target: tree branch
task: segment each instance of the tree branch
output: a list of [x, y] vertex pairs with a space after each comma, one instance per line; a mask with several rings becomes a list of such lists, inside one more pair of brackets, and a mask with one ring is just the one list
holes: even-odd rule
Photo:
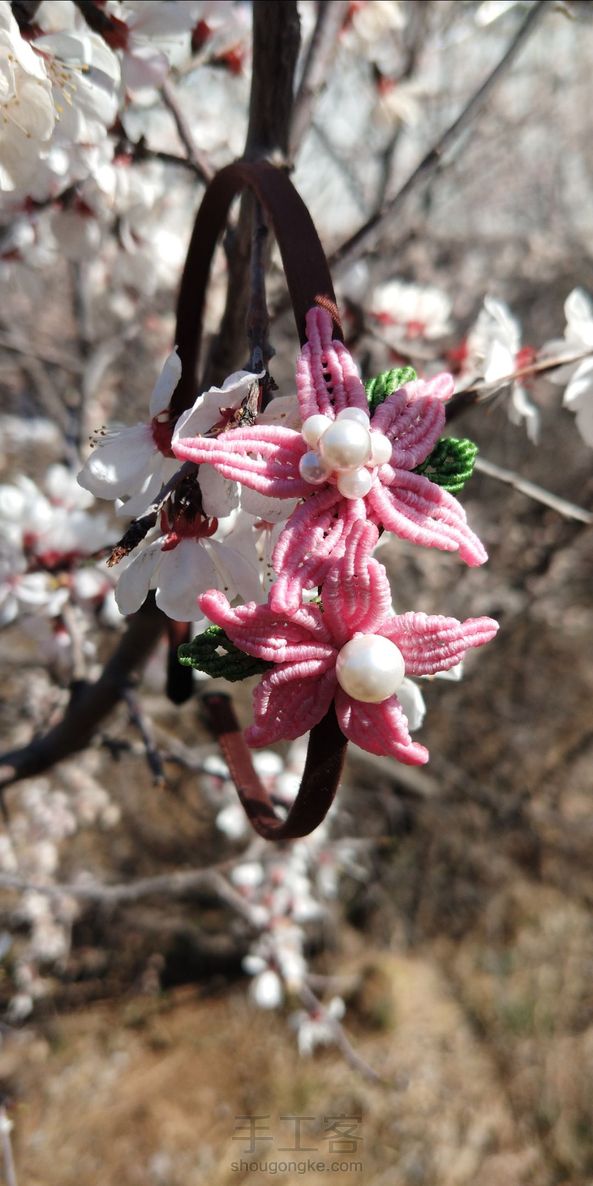
[[524, 478], [514, 471], [500, 466], [478, 455], [475, 461], [475, 470], [486, 475], [511, 486], [519, 492], [536, 501], [549, 507], [565, 517], [578, 521], [587, 525], [593, 524], [593, 512], [588, 511], [569, 501]]
[[352, 236], [341, 245], [329, 259], [330, 266], [339, 271], [361, 255], [364, 249], [372, 245], [381, 231], [385, 229], [419, 183], [424, 182], [435, 172], [442, 161], [445, 152], [478, 113], [494, 88], [516, 57], [542, 17], [551, 0], [537, 0], [500, 60], [458, 116], [424, 157], [397, 193], [382, 210], [375, 214]]
[[165, 79], [161, 87], [161, 94], [165, 105], [173, 117], [180, 139], [186, 149], [187, 160], [202, 181], [207, 185], [214, 175], [215, 171], [205, 153], [196, 145], [190, 125], [180, 106], [174, 89], [169, 79]]
[[290, 126], [289, 157], [293, 160], [311, 123], [316, 104], [327, 83], [332, 56], [349, 8], [348, 0], [319, 0], [317, 19], [304, 65], [301, 79], [294, 102]]
[[35, 738], [27, 745], [0, 755], [0, 792], [16, 781], [44, 772], [58, 762], [85, 748], [104, 719], [124, 696], [131, 679], [142, 669], [166, 628], [166, 619], [151, 597], [139, 612], [132, 617], [126, 633], [97, 681], [91, 685], [74, 684], [69, 705], [61, 721], [45, 735]]

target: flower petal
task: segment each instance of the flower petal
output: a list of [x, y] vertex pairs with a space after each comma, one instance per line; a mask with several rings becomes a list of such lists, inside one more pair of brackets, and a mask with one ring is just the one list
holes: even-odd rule
[[488, 617], [468, 619], [462, 622], [454, 618], [413, 612], [402, 615], [394, 615], [385, 621], [378, 632], [388, 638], [398, 646], [404, 658], [407, 676], [433, 675], [454, 666], [463, 659], [466, 650], [483, 645], [492, 639], [498, 631], [498, 622]]
[[368, 752], [383, 756], [390, 756], [405, 764], [412, 765], [426, 764], [429, 754], [425, 747], [411, 740], [405, 716], [396, 696], [393, 696], [379, 703], [362, 703], [349, 696], [339, 687], [335, 699], [335, 707], [339, 727], [348, 739]]
[[172, 353], [167, 357], [150, 397], [150, 416], [153, 418], [166, 410], [169, 406], [171, 398], [181, 378], [182, 368], [181, 360], [175, 347]]
[[314, 414], [320, 413], [333, 417], [341, 410], [347, 407], [359, 407], [368, 413], [368, 403], [365, 391], [354, 362], [348, 350], [341, 342], [332, 339], [333, 322], [329, 313], [319, 306], [308, 311], [306, 318], [307, 341], [297, 361], [296, 374], [297, 389], [303, 422]]
[[199, 599], [200, 608], [212, 622], [222, 627], [236, 646], [253, 656], [276, 663], [299, 663], [318, 659], [323, 660], [331, 658], [334, 663], [336, 650], [320, 612], [315, 606], [303, 606], [291, 617], [274, 613], [266, 606], [251, 603], [231, 609], [226, 596], [212, 588]]
[[154, 586], [152, 582], [159, 564], [161, 556], [161, 539], [159, 538], [137, 553], [126, 567], [121, 571], [115, 592], [116, 602], [122, 614], [129, 614], [138, 610], [144, 602], [150, 588]]
[[257, 747], [281, 740], [293, 740], [303, 735], [322, 719], [332, 702], [336, 688], [335, 656], [298, 663], [283, 664], [264, 676], [255, 691], [253, 701], [255, 722], [246, 730], [245, 736], [248, 744]]
[[454, 497], [437, 485], [421, 475], [384, 465], [380, 470], [383, 483], [374, 485], [366, 499], [369, 515], [376, 523], [400, 537], [417, 544], [449, 551], [458, 550], [462, 559], [470, 566], [481, 565], [488, 557], [481, 542], [468, 526], [464, 510]]
[[270, 605], [277, 612], [291, 613], [300, 605], [303, 589], [316, 587], [322, 583], [331, 565], [342, 555], [353, 523], [366, 515], [363, 500], [345, 500], [334, 486], [330, 486], [310, 496], [293, 512], [278, 540], [272, 558], [275, 571], [279, 574], [270, 594]]
[[172, 448], [177, 457], [199, 464], [205, 462], [211, 464], [223, 475], [263, 494], [281, 498], [297, 498], [309, 493], [312, 487], [299, 476], [298, 463], [307, 446], [300, 433], [275, 425], [262, 424], [247, 428], [232, 429], [215, 437], [174, 437]]
[[342, 557], [334, 563], [324, 584], [322, 594], [324, 619], [338, 646], [342, 645], [356, 633], [373, 633], [391, 611], [391, 592], [385, 568], [370, 556], [377, 542], [378, 532], [374, 524], [361, 519], [353, 525], [348, 538], [348, 545]]
[[396, 468], [413, 469], [427, 457], [442, 434], [445, 424], [445, 412], [442, 400], [449, 397], [455, 387], [452, 378], [446, 374], [433, 379], [433, 384], [442, 379], [451, 380], [445, 385], [446, 395], [436, 396], [427, 393], [430, 383], [415, 382], [408, 384], [389, 396], [375, 411], [371, 426], [387, 435], [393, 444], [392, 463]]
[[220, 575], [205, 545], [205, 541], [193, 539], [184, 539], [175, 548], [163, 552], [159, 567], [156, 605], [169, 617], [176, 621], [190, 621], [195, 620], [198, 595], [207, 589], [220, 583]]
[[220, 519], [224, 518], [238, 507], [240, 494], [238, 484], [224, 477], [212, 465], [202, 465], [199, 470], [198, 479], [202, 497], [202, 503], [205, 514], [209, 517]]
[[182, 414], [178, 419], [173, 436], [173, 446], [179, 440], [195, 437], [208, 432], [222, 421], [223, 409], [238, 408], [247, 396], [253, 383], [263, 377], [264, 371], [259, 374], [241, 370], [228, 376], [221, 387], [213, 386], [197, 397], [192, 407]]
[[97, 444], [83, 466], [78, 476], [78, 483], [98, 497], [113, 499], [134, 493], [142, 484], [158, 453], [149, 424], [139, 424], [123, 428], [98, 439]]
[[231, 599], [238, 595], [244, 601], [260, 600], [262, 591], [257, 562], [257, 556], [254, 545], [252, 562], [239, 550], [226, 542], [222, 543], [211, 538], [204, 541], [203, 545], [208, 551], [218, 575], [218, 580], [200, 589], [199, 592], [205, 591], [205, 588], [217, 585], [229, 593]]

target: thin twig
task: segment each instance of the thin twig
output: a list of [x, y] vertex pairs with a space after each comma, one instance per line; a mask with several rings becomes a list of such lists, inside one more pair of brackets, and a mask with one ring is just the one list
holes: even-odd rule
[[169, 79], [165, 79], [161, 87], [161, 94], [165, 105], [172, 115], [181, 141], [185, 148], [188, 160], [206, 185], [207, 185], [214, 175], [215, 170], [206, 155], [196, 145], [190, 125], [181, 108], [175, 91]]
[[573, 519], [588, 525], [593, 523], [593, 512], [588, 511], [569, 501], [522, 477], [514, 471], [502, 467], [479, 456], [475, 462], [475, 470], [511, 486], [519, 492], [542, 504], [547, 506], [567, 518]]
[[331, 1015], [306, 982], [299, 988], [299, 996], [307, 1012], [321, 1015], [331, 1032], [335, 1043], [345, 1060], [352, 1069], [374, 1084], [383, 1087], [387, 1085], [385, 1080], [359, 1055], [352, 1045], [339, 1021]]
[[[429, 5], [425, 3], [408, 5], [408, 20], [405, 32], [406, 41], [405, 60], [402, 70], [394, 83], [396, 87], [408, 81], [415, 72], [421, 48], [424, 42], [429, 11]], [[376, 212], [382, 209], [388, 192], [396, 150], [399, 144], [404, 125], [398, 120], [391, 137], [379, 156], [380, 171], [375, 206]]]
[[95, 882], [85, 884], [71, 883], [57, 883], [49, 884], [33, 881], [14, 874], [0, 873], [0, 890], [11, 890], [19, 892], [33, 892], [51, 898], [66, 896], [82, 901], [105, 905], [114, 905], [137, 902], [143, 898], [162, 895], [175, 898], [201, 890], [213, 895], [230, 906], [251, 924], [253, 924], [252, 910], [249, 904], [230, 884], [218, 869], [182, 870], [138, 879], [127, 883], [111, 885]]
[[71, 668], [71, 677], [73, 682], [85, 681], [87, 676], [87, 663], [84, 651], [83, 634], [72, 603], [66, 602], [60, 611], [60, 616], [70, 640], [72, 657]]
[[592, 355], [593, 350], [589, 349], [575, 354], [541, 359], [527, 365], [513, 372], [490, 382], [480, 379], [474, 381], [471, 385], [456, 392], [448, 403], [446, 409], [446, 417], [449, 422], [470, 406], [483, 403], [489, 400], [506, 387], [523, 378], [539, 375], [544, 375], [549, 371], [559, 369], [564, 366], [576, 364]]
[[501, 59], [461, 112], [421, 161], [397, 193], [382, 210], [376, 213], [352, 236], [337, 249], [329, 261], [333, 269], [342, 269], [374, 242], [379, 232], [383, 230], [399, 210], [418, 183], [426, 180], [437, 170], [447, 149], [472, 120], [483, 106], [490, 93], [514, 60], [552, 0], [536, 0]]
[[138, 698], [134, 690], [129, 687], [125, 691], [123, 697], [128, 708], [131, 724], [137, 729], [140, 734], [147, 763], [156, 785], [163, 785], [166, 781], [161, 756], [156, 744], [151, 722], [143, 711]]
[[30, 358], [34, 358], [40, 363], [54, 366], [74, 374], [81, 374], [85, 366], [80, 360], [55, 352], [49, 348], [32, 346], [29, 342], [15, 340], [13, 336], [7, 333], [0, 333], [0, 348]]
[[320, 0], [318, 7], [317, 20], [308, 50], [299, 86], [295, 97], [290, 128], [289, 153], [290, 160], [294, 158], [312, 121], [314, 108], [327, 83], [337, 40], [344, 23], [349, 7], [348, 0]]

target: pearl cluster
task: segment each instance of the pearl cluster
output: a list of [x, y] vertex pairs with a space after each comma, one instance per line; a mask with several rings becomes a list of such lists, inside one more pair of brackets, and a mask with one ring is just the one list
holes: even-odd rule
[[370, 430], [368, 414], [361, 408], [354, 407], [342, 410], [334, 421], [321, 413], [307, 417], [302, 426], [302, 436], [311, 449], [300, 459], [299, 472], [304, 480], [314, 485], [319, 485], [336, 476], [338, 489], [343, 496], [350, 499], [362, 498], [369, 493], [373, 483], [373, 470], [390, 460], [392, 451], [391, 442], [382, 432]]
[[398, 691], [405, 677], [405, 663], [402, 653], [394, 643], [381, 635], [357, 634], [341, 648], [337, 657], [336, 674], [338, 682], [344, 691], [354, 699], [368, 703], [380, 703]]

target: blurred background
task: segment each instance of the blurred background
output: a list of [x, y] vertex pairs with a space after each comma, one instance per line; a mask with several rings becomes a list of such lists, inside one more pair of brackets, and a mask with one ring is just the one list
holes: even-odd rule
[[[311, 212], [333, 270], [348, 343], [364, 378], [407, 364], [424, 376], [449, 368], [472, 396], [449, 430], [478, 442], [482, 466], [460, 497], [491, 558], [481, 570], [392, 539], [378, 553], [391, 575], [395, 610], [497, 617], [502, 627], [495, 643], [468, 660], [460, 679], [423, 681], [426, 716], [418, 736], [432, 754], [421, 771], [351, 749], [337, 805], [318, 833], [293, 845], [268, 845], [250, 833], [201, 716], [198, 695], [178, 709], [166, 699], [164, 645], [87, 750], [44, 774], [6, 787], [0, 851], [0, 1115], [5, 1177], [34, 1186], [162, 1186], [331, 1180], [382, 1186], [584, 1186], [593, 1180], [593, 954], [591, 646], [593, 384], [585, 355], [593, 346], [593, 160], [591, 152], [593, 10], [589, 2], [537, 4], [498, 0], [362, 0], [324, 5], [298, 2], [302, 41], [296, 83], [306, 70], [323, 8], [335, 9], [333, 38], [316, 51], [319, 80], [291, 142], [292, 178]], [[60, 718], [75, 680], [96, 677], [123, 630], [104, 556], [122, 532], [109, 503], [95, 503], [72, 477], [88, 454], [88, 436], [101, 425], [142, 421], [162, 361], [174, 343], [176, 292], [205, 176], [241, 154], [247, 132], [251, 70], [251, 5], [240, 3], [114, 3], [105, 8], [137, 37], [77, 75], [63, 45], [45, 42], [63, 102], [69, 87], [78, 125], [45, 138], [31, 166], [14, 165], [1, 193], [0, 460], [2, 675], [0, 706], [5, 750], [23, 745]], [[292, 394], [298, 345], [275, 249], [268, 270], [273, 375], [281, 395]], [[81, 33], [85, 6], [46, 0], [30, 18], [17, 11], [23, 40]], [[261, 772], [282, 806], [294, 796], [304, 758], [299, 744], [259, 756]], [[216, 333], [224, 307], [228, 264], [221, 248], [208, 297], [207, 330]], [[93, 128], [82, 91], [95, 82], [104, 97], [103, 131]], [[252, 680], [236, 694], [241, 720], [249, 723]], [[585, 358], [574, 389], [576, 366], [545, 370], [543, 360]], [[247, 342], [236, 342], [233, 367], [246, 364]], [[470, 102], [500, 64], [481, 106]], [[371, 220], [377, 222], [361, 245], [352, 237]], [[463, 112], [459, 132], [441, 140]]]

